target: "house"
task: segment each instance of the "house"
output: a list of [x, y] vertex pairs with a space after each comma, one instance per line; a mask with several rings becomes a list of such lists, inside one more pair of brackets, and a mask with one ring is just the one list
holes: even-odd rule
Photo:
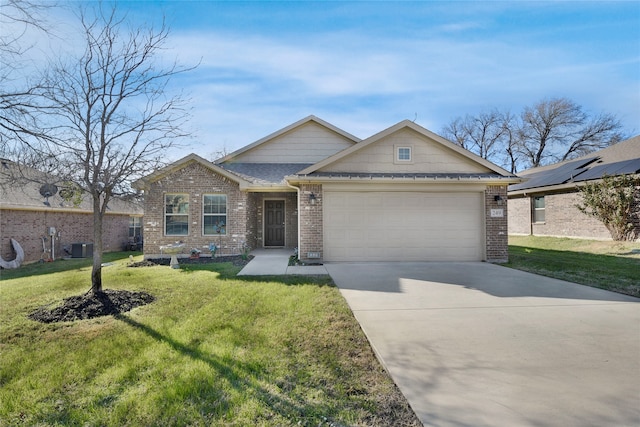
[[146, 258], [161, 256], [162, 247], [180, 241], [188, 248], [203, 249], [215, 245], [223, 253], [237, 253], [243, 248], [298, 248], [299, 259], [306, 261], [406, 261], [426, 260], [441, 261], [507, 261], [507, 225], [506, 206], [507, 184], [520, 182], [519, 178], [410, 121], [403, 121], [364, 140], [358, 138], [314, 116], [309, 116], [213, 162], [191, 154], [137, 181], [134, 186], [145, 191], [144, 250]]
[[[91, 199], [80, 197], [62, 197], [63, 184], [35, 170], [22, 167], [8, 160], [0, 160], [0, 256], [5, 260], [11, 260], [16, 256], [10, 240], [15, 240], [24, 251], [26, 262], [55, 259], [70, 255], [64, 249], [70, 251], [76, 246], [83, 252], [76, 256], [88, 255], [86, 249], [77, 244], [93, 243], [93, 219]], [[121, 251], [128, 239], [141, 235], [142, 204], [113, 198], [109, 203], [104, 219], [103, 246], [104, 251]]]
[[[509, 234], [520, 235], [555, 236], [595, 239], [611, 239], [611, 235], [603, 223], [593, 217], [580, 212], [575, 206], [581, 202], [579, 187], [585, 183], [600, 179], [605, 175], [611, 176], [640, 173], [640, 135], [579, 158], [547, 166], [530, 169], [519, 174], [525, 181], [521, 183], [510, 185], [508, 191], [508, 214]], [[640, 224], [636, 225], [640, 234]]]

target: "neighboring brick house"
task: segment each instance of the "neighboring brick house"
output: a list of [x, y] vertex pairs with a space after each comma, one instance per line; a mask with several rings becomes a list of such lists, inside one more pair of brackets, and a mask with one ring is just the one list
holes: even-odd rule
[[[509, 186], [508, 196], [509, 216], [509, 234], [584, 238], [610, 240], [612, 236], [602, 222], [579, 211], [576, 206], [581, 202], [579, 187], [587, 182], [592, 182], [601, 178], [605, 175], [611, 176], [640, 173], [640, 135], [577, 159], [524, 171], [520, 175], [525, 181], [521, 183]], [[636, 225], [640, 236], [640, 223]]]
[[138, 181], [133, 185], [145, 192], [144, 251], [147, 258], [161, 255], [162, 247], [181, 241], [185, 246], [184, 257], [193, 248], [206, 251], [214, 243], [222, 254], [237, 253], [243, 248], [298, 248], [300, 259], [308, 261], [411, 261], [415, 260], [464, 261], [507, 261], [507, 240], [506, 190], [509, 183], [520, 182], [519, 178], [410, 121], [403, 121], [363, 141], [315, 116], [309, 116], [214, 162], [192, 154]]
[[[0, 256], [5, 260], [12, 260], [15, 256], [9, 239], [14, 238], [25, 251], [25, 262], [30, 262], [53, 258], [58, 259], [69, 255], [64, 248], [70, 250], [74, 243], [93, 243], [93, 228], [92, 205], [89, 199], [84, 200], [77, 206], [61, 197], [59, 191], [48, 197], [40, 195], [41, 179], [19, 179], [16, 183], [10, 177], [17, 177], [25, 172], [16, 173], [17, 165], [9, 160], [2, 160], [0, 166]], [[103, 226], [103, 250], [108, 251], [121, 251], [129, 238], [141, 234], [142, 207], [140, 203], [134, 203], [122, 200], [114, 199], [109, 203]], [[27, 174], [35, 175], [34, 171], [27, 171]], [[51, 249], [52, 239], [54, 244], [52, 254]], [[49, 184], [56, 184], [53, 178]], [[46, 252], [43, 250], [43, 237]]]

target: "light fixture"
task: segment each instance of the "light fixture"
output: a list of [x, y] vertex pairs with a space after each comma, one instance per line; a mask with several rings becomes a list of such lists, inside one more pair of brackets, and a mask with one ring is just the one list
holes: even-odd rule
[[309, 196], [309, 200], [310, 204], [315, 205], [316, 201], [316, 195], [314, 193], [310, 193]]
[[496, 201], [498, 205], [502, 205], [504, 200], [501, 196], [502, 195], [495, 195], [494, 197], [494, 201]]

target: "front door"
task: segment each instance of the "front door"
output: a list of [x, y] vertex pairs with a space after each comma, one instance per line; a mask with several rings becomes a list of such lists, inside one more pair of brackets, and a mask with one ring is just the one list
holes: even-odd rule
[[285, 204], [284, 200], [265, 200], [265, 246], [285, 246]]

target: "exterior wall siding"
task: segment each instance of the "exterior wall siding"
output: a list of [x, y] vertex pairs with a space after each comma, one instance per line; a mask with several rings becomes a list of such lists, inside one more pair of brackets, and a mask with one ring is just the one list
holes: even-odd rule
[[[54, 248], [54, 253], [56, 260], [67, 255], [63, 250], [74, 243], [93, 243], [93, 213], [42, 211], [34, 211], [1, 209], [0, 214], [0, 229], [1, 255], [4, 260], [11, 260], [16, 258], [9, 239], [14, 238], [25, 251], [25, 262], [32, 262], [40, 260], [43, 255], [42, 237], [47, 236], [46, 249], [50, 249], [51, 241], [48, 235], [48, 227], [54, 227], [60, 233]], [[122, 214], [105, 214], [103, 224], [103, 250], [106, 252], [122, 250], [128, 239], [130, 215]]]
[[[412, 130], [402, 130], [376, 142], [328, 166], [321, 168], [323, 172], [405, 173], [421, 173], [425, 171], [432, 173], [481, 173], [489, 170], [438, 144], [428, 143], [428, 139]], [[412, 148], [412, 160], [406, 164], [395, 162], [396, 155], [395, 150], [397, 146], [407, 146]]]
[[293, 130], [267, 143], [254, 148], [233, 158], [237, 162], [260, 163], [316, 163], [342, 150], [351, 146], [353, 142], [338, 134], [315, 123], [307, 123], [301, 127]]
[[[161, 253], [160, 246], [172, 244], [180, 240], [185, 243], [184, 254], [188, 254], [191, 248], [200, 249], [204, 255], [209, 252], [209, 244], [214, 243], [220, 248], [217, 254], [239, 254], [244, 243], [250, 246], [256, 241], [255, 228], [248, 226], [248, 213], [256, 210], [255, 204], [249, 202], [248, 193], [240, 191], [238, 184], [213, 172], [209, 169], [197, 163], [193, 162], [167, 176], [160, 179], [152, 184], [149, 190], [145, 192], [145, 213], [143, 223], [143, 232], [145, 237], [144, 248], [145, 257], [156, 256]], [[164, 211], [164, 196], [168, 193], [176, 193], [189, 194], [189, 221], [188, 236], [166, 236], [164, 228], [165, 224]], [[202, 212], [203, 194], [227, 194], [227, 227], [225, 235], [203, 235]]]

